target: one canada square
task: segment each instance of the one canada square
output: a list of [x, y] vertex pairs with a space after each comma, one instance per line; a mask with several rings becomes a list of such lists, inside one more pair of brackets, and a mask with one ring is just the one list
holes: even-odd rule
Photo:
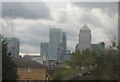
[[88, 48], [89, 49], [91, 50], [91, 31], [88, 27], [87, 25], [83, 24], [81, 27], [79, 34], [79, 38], [78, 49], [81, 51]]

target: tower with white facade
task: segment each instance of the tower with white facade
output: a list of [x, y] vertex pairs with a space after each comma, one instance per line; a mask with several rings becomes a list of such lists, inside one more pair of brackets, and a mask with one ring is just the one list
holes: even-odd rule
[[83, 26], [82, 24], [79, 34], [79, 38], [78, 49], [81, 51], [85, 49], [87, 49], [91, 50], [91, 31], [88, 27], [88, 26], [84, 24]]

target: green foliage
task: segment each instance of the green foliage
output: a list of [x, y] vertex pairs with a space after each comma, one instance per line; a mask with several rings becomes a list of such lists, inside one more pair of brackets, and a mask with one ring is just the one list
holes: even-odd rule
[[77, 71], [78, 73], [78, 71], [72, 68], [67, 68], [65, 69], [57, 69], [52, 75], [52, 80], [60, 80], [64, 79], [64, 78], [72, 75], [76, 73]]
[[103, 46], [104, 49], [105, 47], [105, 43], [103, 42], [98, 43]]
[[52, 80], [61, 80], [63, 78], [62, 71], [61, 69], [57, 69], [52, 75]]
[[67, 61], [66, 62], [66, 66], [68, 66], [68, 68], [66, 67], [67, 68], [60, 70], [62, 69], [57, 69], [52, 75], [53, 80], [61, 80], [66, 77], [70, 76], [80, 71], [81, 69], [81, 67], [89, 67], [91, 65], [95, 65], [96, 63], [96, 53], [89, 51], [89, 49], [85, 49], [87, 50], [83, 50], [81, 53], [79, 50], [72, 53], [71, 55], [71, 59]]
[[17, 80], [18, 77], [17, 72], [17, 68], [15, 63], [13, 59], [12, 58], [11, 53], [9, 53], [7, 48], [7, 44], [4, 40], [2, 43], [2, 78], [3, 82], [5, 80]]
[[[61, 80], [66, 77], [70, 77], [69, 76], [74, 74], [82, 70], [80, 69], [83, 67], [87, 68], [91, 66], [96, 66], [96, 67], [91, 73], [92, 76], [94, 76], [90, 79], [97, 80], [117, 80], [118, 78], [118, 74], [120, 69], [118, 69], [119, 64], [118, 59], [118, 49], [119, 47], [116, 40], [115, 40], [111, 42], [111, 45], [103, 50], [100, 50], [96, 52], [98, 53], [93, 52], [88, 49], [86, 49], [81, 52], [78, 50], [72, 53], [71, 55], [71, 59], [67, 61], [66, 62], [66, 66], [68, 66], [70, 67], [63, 70], [57, 70], [57, 72], [53, 73], [54, 77], [54, 79], [60, 79], [58, 80], [62, 79]], [[105, 43], [103, 42], [99, 43], [105, 47]]]
[[80, 69], [82, 67], [89, 67], [91, 65], [95, 65], [96, 63], [96, 53], [94, 52], [92, 52], [88, 49], [83, 50], [81, 53], [79, 50], [72, 53], [70, 61], [69, 59], [66, 64], [71, 67], [73, 68], [77, 68], [76, 67]]
[[95, 71], [94, 72], [94, 76], [97, 78], [95, 79], [104, 80], [113, 80], [118, 79], [118, 54], [117, 43], [116, 42], [112, 42], [111, 45], [112, 46], [110, 46], [100, 53], [97, 57], [97, 67]]

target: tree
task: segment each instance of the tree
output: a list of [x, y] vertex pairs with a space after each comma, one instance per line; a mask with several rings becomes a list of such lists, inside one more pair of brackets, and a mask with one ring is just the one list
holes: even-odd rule
[[[67, 61], [66, 62], [66, 66], [68, 66], [70, 67], [63, 70], [56, 70], [58, 71], [54, 73], [57, 73], [53, 76], [55, 77], [59, 77], [58, 79], [62, 79], [69, 76], [70, 75], [72, 75], [80, 71], [81, 71], [81, 69], [82, 67], [90, 69], [88, 68], [92, 66], [93, 66], [97, 67], [93, 70], [91, 70], [93, 71], [89, 73], [93, 76], [91, 79], [96, 80], [118, 80], [118, 74], [120, 69], [118, 68], [119, 64], [118, 57], [119, 59], [118, 48], [119, 48], [118, 44], [116, 40], [115, 40], [110, 43], [112, 44], [107, 47], [103, 49], [105, 50], [98, 50], [96, 54], [95, 52], [88, 50], [90, 49], [86, 49], [82, 51], [80, 51], [78, 50], [74, 52], [71, 54], [71, 58]], [[105, 47], [105, 43], [103, 42], [99, 43]], [[59, 76], [60, 74], [60, 77]]]
[[97, 60], [96, 58], [97, 62], [97, 67], [95, 71], [94, 72], [94, 77], [95, 75], [96, 79], [101, 80], [117, 80], [118, 78], [118, 48], [117, 50], [118, 46], [116, 41], [112, 41], [110, 46], [108, 46], [105, 50], [100, 52], [98, 56], [97, 54]]
[[105, 47], [105, 43], [103, 42], [98, 43], [103, 46], [104, 49]]
[[79, 50], [72, 53], [71, 58], [71, 59], [67, 61], [67, 65], [69, 65], [71, 67], [77, 69], [75, 68], [79, 69], [78, 68], [80, 69], [82, 67], [89, 67], [91, 65], [95, 65], [96, 63], [96, 53], [89, 50], [90, 49], [86, 49], [81, 52]]
[[17, 80], [18, 77], [17, 72], [17, 67], [13, 59], [13, 57], [12, 57], [10, 52], [8, 52], [7, 45], [6, 41], [4, 41], [6, 40], [2, 41], [2, 78], [3, 82], [5, 80], [15, 80], [13, 81]]
[[96, 54], [95, 53], [90, 51], [89, 49], [86, 49], [81, 52], [78, 50], [72, 53], [71, 56], [70, 60], [66, 61], [66, 66], [69, 66], [64, 69], [57, 69], [52, 75], [53, 80], [61, 80], [66, 77], [73, 75], [79, 72], [80, 72], [82, 67], [86, 67], [87, 68], [91, 66], [89, 65], [95, 65], [96, 63]]

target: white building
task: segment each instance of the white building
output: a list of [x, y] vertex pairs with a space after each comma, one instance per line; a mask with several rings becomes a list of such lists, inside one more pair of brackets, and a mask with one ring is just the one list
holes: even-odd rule
[[83, 26], [82, 24], [79, 34], [79, 38], [78, 49], [81, 51], [88, 48], [89, 49], [91, 50], [91, 31], [88, 27], [88, 26], [84, 24]]

